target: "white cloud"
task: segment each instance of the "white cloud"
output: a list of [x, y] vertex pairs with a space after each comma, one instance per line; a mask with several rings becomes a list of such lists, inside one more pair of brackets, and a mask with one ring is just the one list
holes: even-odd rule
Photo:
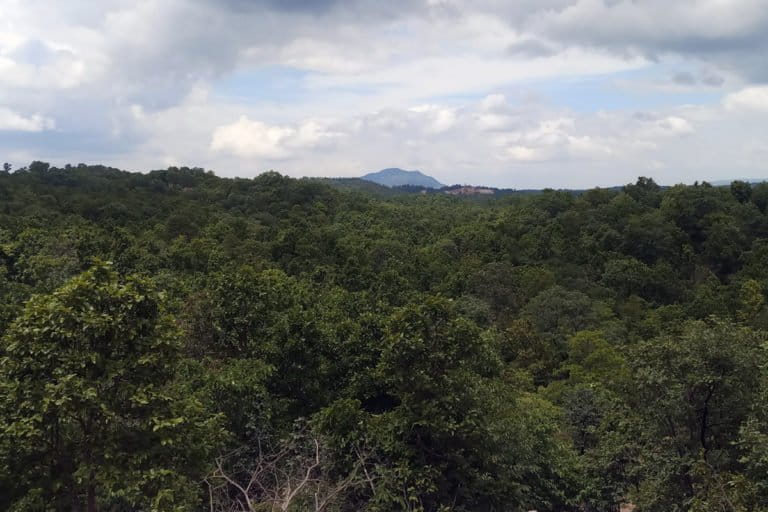
[[673, 115], [656, 119], [651, 116], [640, 116], [639, 120], [641, 124], [638, 133], [645, 136], [645, 138], [674, 137], [686, 136], [694, 133], [695, 129], [689, 121], [679, 116]]
[[227, 151], [243, 157], [285, 158], [288, 154], [285, 144], [286, 140], [295, 136], [295, 130], [289, 127], [271, 126], [258, 121], [252, 121], [243, 115], [237, 122], [219, 127], [214, 131], [210, 147], [214, 151]]
[[213, 132], [210, 147], [211, 151], [228, 152], [241, 157], [252, 158], [281, 159], [287, 158], [297, 151], [309, 148], [318, 148], [343, 135], [339, 132], [335, 132], [316, 120], [309, 120], [302, 122], [298, 127], [271, 125], [242, 116], [239, 120], [233, 123], [217, 127]]
[[507, 148], [507, 152], [510, 157], [515, 160], [524, 162], [539, 161], [546, 159], [546, 156], [539, 150], [526, 146], [520, 146], [518, 145]]
[[750, 87], [728, 95], [725, 99], [725, 106], [730, 110], [760, 112], [768, 112], [768, 86]]
[[687, 120], [677, 116], [670, 116], [665, 118], [659, 123], [659, 127], [667, 131], [673, 135], [685, 135], [693, 133], [694, 129], [691, 124]]
[[450, 129], [456, 125], [457, 119], [457, 113], [455, 109], [441, 107], [437, 105], [428, 104], [409, 108], [410, 112], [422, 115], [428, 119], [427, 123], [427, 131], [433, 133], [441, 133]]
[[524, 117], [521, 113], [514, 110], [509, 103], [505, 95], [496, 93], [487, 96], [480, 102], [476, 118], [477, 127], [482, 131], [495, 132], [507, 131], [516, 128]]
[[507, 99], [505, 95], [496, 93], [485, 96], [480, 104], [480, 109], [485, 112], [492, 112], [506, 109], [508, 105]]
[[302, 122], [296, 129], [296, 137], [288, 141], [291, 147], [296, 148], [326, 149], [332, 147], [336, 141], [346, 136], [346, 133], [333, 127], [331, 121], [323, 121], [315, 119], [310, 119]]
[[402, 103], [414, 98], [429, 96], [445, 96], [484, 92], [514, 83], [537, 80], [555, 79], [586, 75], [601, 75], [639, 69], [647, 65], [647, 61], [640, 58], [627, 59], [574, 49], [557, 55], [532, 61], [511, 58], [505, 55], [477, 56], [459, 53], [451, 55], [430, 56], [423, 58], [395, 62], [363, 74], [343, 75], [314, 75], [308, 78], [307, 83], [313, 93], [318, 94], [338, 88], [366, 88], [381, 89], [381, 92], [366, 98], [368, 102]]
[[542, 120], [536, 125], [526, 130], [513, 132], [496, 138], [496, 144], [503, 146], [507, 157], [520, 162], [536, 162], [559, 161], [567, 159], [573, 161], [598, 159], [613, 156], [613, 151], [601, 137], [585, 133], [580, 133], [575, 118], [555, 118]]
[[25, 117], [7, 108], [0, 107], [0, 131], [36, 132], [40, 132], [46, 130], [51, 130], [55, 128], [55, 124], [54, 120], [38, 115], [34, 115]]
[[[11, 88], [25, 88], [37, 90], [52, 90], [73, 88], [82, 85], [86, 80], [86, 63], [78, 58], [75, 54], [65, 49], [55, 49], [43, 42], [31, 40], [4, 52], [0, 52], [0, 86]], [[35, 56], [30, 60], [24, 60], [32, 56], [25, 53], [25, 47], [35, 47]]]

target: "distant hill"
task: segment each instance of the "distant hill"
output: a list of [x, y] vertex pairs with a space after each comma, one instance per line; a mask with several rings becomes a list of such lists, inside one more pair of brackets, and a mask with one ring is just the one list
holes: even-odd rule
[[765, 178], [735, 178], [730, 180], [721, 180], [711, 181], [710, 184], [714, 186], [726, 186], [730, 185], [734, 181], [742, 181], [753, 184], [760, 183], [767, 181]]
[[376, 172], [369, 173], [361, 177], [361, 179], [389, 187], [393, 187], [409, 185], [414, 186], [437, 189], [441, 188], [444, 186], [435, 179], [418, 171], [409, 171], [397, 168], [389, 168]]
[[322, 183], [338, 190], [345, 191], [358, 191], [368, 193], [381, 197], [389, 197], [399, 195], [405, 192], [400, 188], [393, 188], [360, 178], [323, 178], [314, 177], [312, 178], [304, 178], [307, 180]]

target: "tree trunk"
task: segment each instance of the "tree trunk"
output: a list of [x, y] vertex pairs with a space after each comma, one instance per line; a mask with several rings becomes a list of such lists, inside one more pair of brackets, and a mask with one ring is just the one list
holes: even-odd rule
[[96, 488], [93, 482], [94, 478], [93, 471], [89, 476], [89, 483], [87, 489], [87, 512], [97, 512], [96, 499]]

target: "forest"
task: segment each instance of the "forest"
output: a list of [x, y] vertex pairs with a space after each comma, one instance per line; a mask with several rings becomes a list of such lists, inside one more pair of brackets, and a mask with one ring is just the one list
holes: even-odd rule
[[268, 172], [251, 179], [226, 179], [199, 168], [171, 168], [142, 174], [83, 164], [58, 168], [38, 160], [21, 169], [0, 171], [0, 511], [245, 511], [597, 512], [768, 511], [768, 183], [697, 184], [662, 187], [645, 177], [623, 187], [575, 192], [551, 190], [480, 200], [437, 194], [381, 194]]

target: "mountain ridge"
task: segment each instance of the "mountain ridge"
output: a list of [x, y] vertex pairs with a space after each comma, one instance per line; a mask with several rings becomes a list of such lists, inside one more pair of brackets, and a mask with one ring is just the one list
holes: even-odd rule
[[442, 188], [444, 185], [434, 178], [423, 173], [417, 170], [405, 170], [398, 168], [387, 168], [378, 171], [365, 174], [359, 179], [372, 182], [389, 187], [393, 187], [410, 185], [436, 189]]

